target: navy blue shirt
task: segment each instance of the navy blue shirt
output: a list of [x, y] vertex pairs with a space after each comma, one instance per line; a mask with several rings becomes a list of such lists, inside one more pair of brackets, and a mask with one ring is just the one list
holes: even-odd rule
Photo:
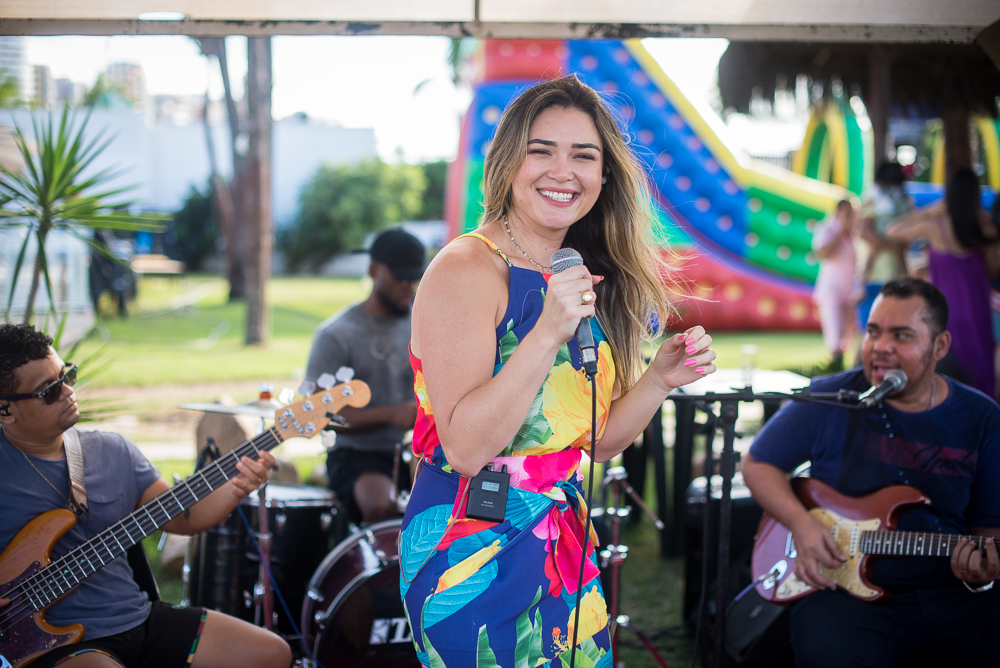
[[[899, 530], [939, 533], [968, 534], [971, 527], [1000, 527], [1000, 407], [982, 393], [949, 378], [950, 393], [946, 400], [931, 410], [915, 413], [900, 412], [884, 402], [868, 410], [852, 410], [841, 407], [789, 401], [763, 428], [749, 451], [753, 458], [789, 472], [804, 462], [811, 461], [811, 476], [852, 497], [863, 496], [892, 485], [911, 485], [929, 498], [932, 504], [909, 507], [902, 512], [898, 526]], [[885, 557], [877, 559], [873, 580], [890, 591], [957, 585], [948, 559], [937, 557]], [[834, 392], [840, 389], [863, 391], [869, 387], [862, 370], [854, 370], [814, 380], [810, 387], [813, 392]]]
[[[57, 543], [51, 554], [53, 562], [133, 511], [143, 492], [160, 477], [157, 472], [135, 445], [117, 434], [92, 431], [79, 431], [84, 463], [89, 513], [78, 517], [77, 522]], [[150, 606], [147, 595], [135, 583], [126, 556], [122, 555], [98, 570], [46, 611], [46, 620], [57, 627], [81, 622], [85, 628], [85, 639], [90, 640], [122, 632], [141, 624], [148, 617]], [[0, 549], [4, 549], [22, 527], [45, 511], [67, 507], [66, 498], [70, 493], [66, 459], [48, 460], [32, 457], [30, 464], [21, 452], [0, 435], [0, 542]], [[32, 467], [32, 463], [59, 491], [54, 490]]]

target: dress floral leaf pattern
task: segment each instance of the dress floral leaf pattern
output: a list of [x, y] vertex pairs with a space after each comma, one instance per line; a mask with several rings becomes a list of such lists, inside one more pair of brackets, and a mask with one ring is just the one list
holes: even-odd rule
[[[412, 448], [422, 463], [403, 522], [401, 540], [401, 589], [418, 656], [425, 668], [524, 668], [569, 666], [580, 563], [586, 553], [575, 666], [611, 667], [608, 614], [595, 560], [596, 534], [587, 524], [580, 465], [595, 428], [598, 440], [606, 425], [615, 379], [611, 351], [596, 320], [593, 333], [598, 344], [599, 372], [596, 378], [597, 424], [591, 425], [591, 384], [582, 371], [583, 363], [575, 339], [562, 347], [514, 438], [492, 464], [495, 471], [504, 466], [511, 477], [505, 516], [499, 524], [465, 517], [469, 480], [452, 469], [440, 444], [420, 360], [411, 354], [418, 408]], [[510, 280], [509, 307], [497, 330], [494, 375], [500, 371], [538, 319], [543, 306], [547, 277], [512, 265], [492, 243], [480, 236], [508, 263]]]
[[486, 624], [479, 628], [478, 642], [477, 643], [478, 650], [476, 668], [501, 668], [496, 662], [495, 656], [489, 644], [489, 638]]

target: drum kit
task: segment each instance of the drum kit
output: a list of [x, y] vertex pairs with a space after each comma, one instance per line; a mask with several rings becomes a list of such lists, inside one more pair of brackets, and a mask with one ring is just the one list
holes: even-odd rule
[[[192, 539], [183, 568], [185, 603], [217, 610], [279, 633], [290, 643], [302, 668], [398, 668], [420, 668], [400, 596], [398, 540], [401, 517], [361, 527], [349, 522], [336, 494], [321, 487], [270, 482], [245, 498], [226, 520]], [[265, 390], [258, 400], [233, 406], [213, 403], [183, 404], [179, 408], [261, 418], [261, 429], [282, 405]], [[196, 467], [213, 457], [211, 441], [200, 455]], [[407, 492], [403, 489], [396, 498], [401, 514], [405, 507]]]

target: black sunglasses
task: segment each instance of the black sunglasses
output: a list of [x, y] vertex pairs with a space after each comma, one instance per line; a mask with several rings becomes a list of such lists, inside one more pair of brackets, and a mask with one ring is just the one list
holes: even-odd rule
[[29, 393], [0, 396], [0, 400], [5, 401], [17, 401], [26, 399], [37, 398], [44, 399], [46, 405], [51, 405], [57, 401], [62, 392], [62, 387], [64, 384], [70, 387], [74, 386], [77, 380], [77, 365], [74, 363], [68, 363], [63, 374], [58, 380], [36, 393]]

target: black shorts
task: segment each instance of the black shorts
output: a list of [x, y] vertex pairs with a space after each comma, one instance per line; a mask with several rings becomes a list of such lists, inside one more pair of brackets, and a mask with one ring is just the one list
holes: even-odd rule
[[[361, 519], [361, 514], [353, 496], [353, 485], [363, 473], [379, 473], [392, 480], [395, 457], [395, 452], [383, 453], [369, 452], [340, 447], [329, 451], [327, 458], [327, 470], [329, 478], [329, 487], [346, 507], [351, 520], [358, 523]], [[410, 474], [408, 465], [400, 461], [399, 468], [399, 485], [401, 489], [409, 489], [410, 484], [409, 478]]]
[[113, 635], [65, 646], [49, 651], [31, 664], [33, 668], [53, 668], [69, 658], [85, 652], [99, 652], [107, 655], [127, 668], [184, 668], [193, 656], [202, 632], [207, 611], [199, 607], [178, 606], [161, 601], [153, 602], [150, 613], [145, 621], [132, 629]]

